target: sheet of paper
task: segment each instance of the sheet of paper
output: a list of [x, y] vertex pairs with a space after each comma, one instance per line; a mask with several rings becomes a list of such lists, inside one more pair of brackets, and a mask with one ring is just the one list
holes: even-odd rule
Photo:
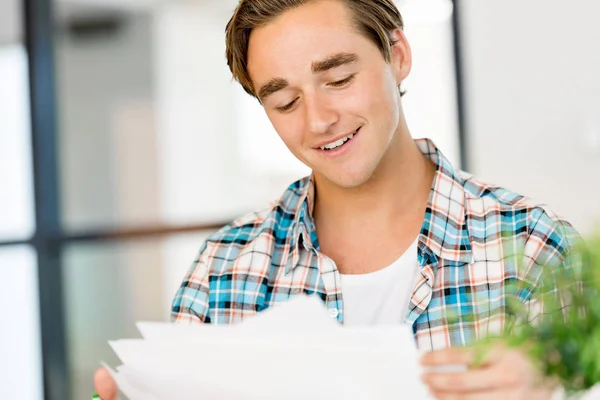
[[412, 400], [427, 399], [427, 391], [419, 378], [418, 354], [410, 327], [401, 325], [358, 328], [344, 327], [327, 316], [327, 311], [320, 300], [313, 296], [298, 296], [239, 324], [227, 326], [137, 323], [144, 339], [123, 339], [109, 342], [123, 364], [113, 373], [122, 392], [132, 400], [141, 398], [157, 400], [188, 399], [329, 399], [333, 398], [356, 399], [389, 399], [408, 398]]

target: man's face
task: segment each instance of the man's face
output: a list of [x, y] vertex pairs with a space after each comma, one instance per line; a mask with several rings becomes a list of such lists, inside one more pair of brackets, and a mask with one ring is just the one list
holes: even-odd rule
[[410, 56], [403, 58], [402, 49], [394, 49], [393, 62], [387, 63], [377, 46], [351, 26], [350, 10], [339, 0], [322, 0], [312, 2], [288, 11], [270, 23], [254, 30], [251, 35], [248, 52], [248, 68], [253, 84], [271, 122], [281, 138], [294, 155], [313, 170], [317, 178], [324, 178], [339, 186], [347, 188], [360, 186], [369, 180], [384, 157], [396, 132], [400, 118], [400, 98], [398, 86], [410, 69]]

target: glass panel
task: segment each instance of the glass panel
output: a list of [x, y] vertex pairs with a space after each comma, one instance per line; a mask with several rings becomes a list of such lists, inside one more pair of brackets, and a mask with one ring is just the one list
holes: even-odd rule
[[0, 388], [0, 399], [43, 400], [42, 363], [38, 287], [36, 252], [30, 246], [16, 246], [0, 248], [0, 314], [3, 322], [0, 329], [0, 374], [2, 381]]
[[56, 53], [59, 119], [61, 198], [64, 228], [71, 230], [118, 226], [121, 222], [134, 224], [155, 222], [157, 218], [157, 177], [152, 105], [151, 33], [149, 15], [118, 14], [116, 10], [94, 7], [63, 2], [56, 2], [61, 29], [57, 32], [55, 46]]
[[411, 46], [413, 63], [409, 76], [403, 83], [403, 89], [406, 93], [403, 99], [403, 107], [411, 133], [415, 137], [426, 137], [432, 139], [444, 154], [456, 167], [460, 167], [460, 151], [454, 50], [453, 45], [453, 2], [449, 0], [397, 0], [397, 4], [405, 22], [405, 34]]
[[[28, 72], [26, 51], [22, 45], [14, 44], [0, 46], [0, 223], [0, 241], [4, 240], [25, 239], [31, 237], [35, 228], [34, 214], [31, 149]], [[4, 18], [0, 11], [0, 21]]]
[[107, 343], [108, 340], [124, 337], [138, 337], [135, 321], [168, 321], [172, 298], [196, 255], [201, 243], [210, 232], [171, 236], [167, 238], [113, 243], [92, 243], [67, 245], [64, 254], [64, 283], [68, 339], [67, 339], [73, 400], [87, 398], [93, 393], [92, 376], [102, 359], [115, 367], [119, 363]]

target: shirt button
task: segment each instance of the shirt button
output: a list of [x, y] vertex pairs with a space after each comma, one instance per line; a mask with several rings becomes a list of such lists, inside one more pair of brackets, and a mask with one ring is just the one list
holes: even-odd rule
[[339, 312], [337, 308], [329, 308], [328, 310], [328, 314], [330, 318], [337, 318], [337, 317], [339, 314]]

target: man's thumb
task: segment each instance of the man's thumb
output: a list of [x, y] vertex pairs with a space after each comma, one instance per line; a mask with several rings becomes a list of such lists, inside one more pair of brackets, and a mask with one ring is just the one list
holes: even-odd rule
[[104, 368], [99, 368], [94, 375], [94, 380], [96, 391], [102, 400], [118, 400], [118, 389], [116, 383], [108, 371]]

